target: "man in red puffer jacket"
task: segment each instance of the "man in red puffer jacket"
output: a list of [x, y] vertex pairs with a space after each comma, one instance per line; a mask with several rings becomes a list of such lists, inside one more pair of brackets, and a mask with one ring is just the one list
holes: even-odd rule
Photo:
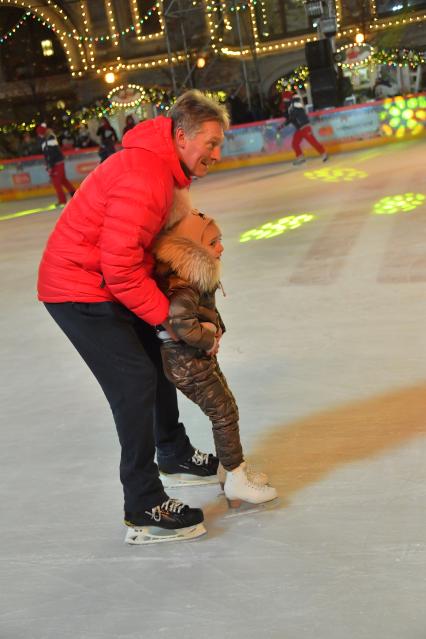
[[203, 177], [211, 165], [220, 159], [220, 150], [229, 121], [226, 111], [220, 104], [197, 91], [188, 91], [179, 98], [166, 117], [159, 117], [136, 126], [123, 137], [123, 150], [111, 156], [87, 177], [61, 215], [47, 243], [39, 268], [38, 297], [78, 351], [97, 379], [110, 404], [121, 445], [120, 477], [123, 484], [125, 523], [130, 527], [126, 539], [129, 543], [145, 543], [197, 537], [205, 532], [202, 511], [168, 497], [160, 480], [158, 468], [154, 462], [155, 446], [159, 468], [176, 483], [212, 483], [216, 478], [218, 459], [193, 448], [179, 420], [175, 387], [164, 377], [159, 347], [153, 326], [160, 325], [171, 331], [167, 320], [169, 303], [152, 278], [153, 260], [151, 249], [154, 239], [162, 228], [175, 222], [188, 210], [188, 206], [176, 205], [176, 195], [186, 193], [192, 176]]

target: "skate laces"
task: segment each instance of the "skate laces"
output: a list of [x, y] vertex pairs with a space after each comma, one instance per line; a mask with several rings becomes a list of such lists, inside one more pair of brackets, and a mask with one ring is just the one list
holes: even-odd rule
[[209, 453], [202, 453], [199, 449], [195, 449], [194, 453], [191, 459], [196, 465], [200, 466], [204, 465], [208, 465], [209, 459]]
[[250, 482], [251, 482], [257, 485], [258, 484], [262, 485], [268, 483], [268, 479], [265, 473], [256, 470], [251, 468], [250, 466], [247, 466], [246, 470], [246, 474]]
[[145, 513], [149, 514], [154, 521], [159, 522], [161, 519], [162, 514], [161, 511], [164, 510], [170, 513], [180, 513], [185, 506], [184, 503], [176, 499], [169, 499], [164, 502], [159, 506], [152, 508], [151, 512], [147, 511]]

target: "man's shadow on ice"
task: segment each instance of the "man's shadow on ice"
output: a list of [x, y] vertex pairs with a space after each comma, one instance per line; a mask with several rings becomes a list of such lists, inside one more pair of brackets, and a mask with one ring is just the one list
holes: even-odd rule
[[[288, 507], [293, 494], [319, 481], [344, 465], [371, 458], [404, 444], [416, 437], [426, 434], [425, 406], [426, 402], [426, 385], [397, 391], [359, 402], [355, 402], [310, 416], [292, 423], [280, 425], [260, 434], [256, 445], [250, 452], [249, 459], [255, 467], [267, 472], [273, 485], [277, 488], [279, 495], [278, 509]], [[211, 504], [205, 510], [210, 517], [224, 514], [226, 503], [224, 499]]]

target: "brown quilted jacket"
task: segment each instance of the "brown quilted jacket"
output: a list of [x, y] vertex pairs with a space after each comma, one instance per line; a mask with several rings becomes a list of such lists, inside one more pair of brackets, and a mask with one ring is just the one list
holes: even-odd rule
[[220, 327], [224, 333], [225, 328], [216, 307], [215, 298], [215, 292], [220, 285], [219, 274], [219, 262], [212, 257], [203, 247], [186, 238], [170, 236], [166, 231], [159, 239], [154, 247], [154, 253], [157, 259], [156, 278], [159, 287], [169, 299], [170, 304], [169, 313], [169, 321], [176, 335], [184, 342], [193, 347], [208, 351], [213, 347], [215, 334], [211, 329], [201, 326], [201, 322], [209, 322], [215, 325], [217, 331]]
[[[239, 417], [237, 404], [215, 357], [206, 354], [214, 344], [215, 333], [220, 327], [224, 333], [225, 328], [215, 305], [215, 292], [220, 284], [219, 279], [219, 263], [202, 247], [186, 238], [169, 236], [166, 231], [160, 238], [154, 248], [154, 253], [157, 259], [156, 276], [159, 287], [170, 300], [169, 321], [181, 342], [170, 341], [162, 344], [161, 351], [164, 371], [167, 378], [182, 392], [199, 406], [212, 422], [216, 453], [226, 470], [232, 470], [240, 465], [243, 460], [243, 456], [239, 433]], [[215, 326], [214, 330], [202, 326], [201, 322], [209, 322]]]

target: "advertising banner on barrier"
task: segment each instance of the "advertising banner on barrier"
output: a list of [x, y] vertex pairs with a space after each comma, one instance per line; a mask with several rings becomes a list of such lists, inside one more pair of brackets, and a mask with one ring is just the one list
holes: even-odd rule
[[[395, 140], [420, 135], [425, 132], [426, 118], [426, 97], [423, 93], [414, 96], [387, 98], [386, 100], [312, 113], [310, 117], [312, 126], [318, 139], [325, 144], [338, 144], [342, 147], [349, 142], [386, 138]], [[229, 160], [262, 157], [278, 153], [292, 153], [291, 143], [294, 131], [292, 126], [282, 127], [282, 119], [276, 119], [251, 124], [235, 126], [226, 132], [222, 155], [223, 159]], [[0, 161], [0, 198], [13, 197], [14, 192], [23, 192], [49, 186], [49, 179], [42, 156]], [[67, 176], [72, 182], [80, 183], [99, 163], [97, 147], [90, 150], [66, 152], [65, 162]]]

